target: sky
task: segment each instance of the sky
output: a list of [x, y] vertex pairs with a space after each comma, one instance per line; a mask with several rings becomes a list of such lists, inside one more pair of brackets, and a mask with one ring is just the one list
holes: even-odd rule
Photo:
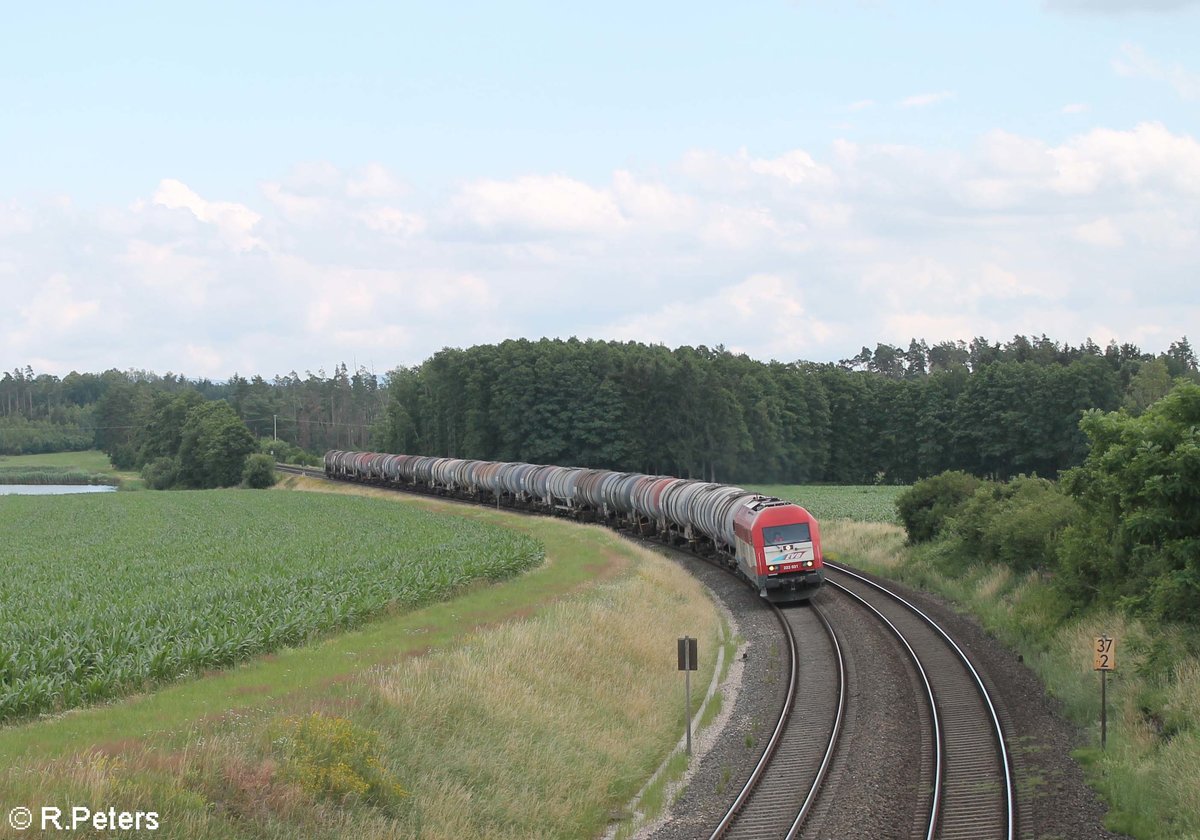
[[377, 372], [418, 364], [441, 348], [547, 336], [725, 347], [760, 359], [838, 361], [867, 346], [1046, 334], [1058, 341], [1132, 342], [1153, 353], [1200, 329], [1200, 0], [1037, 0], [987, 3], [790, 0], [729, 2], [485, 3], [124, 3], [6, 4], [0, 34], [0, 366], [54, 374], [132, 368], [218, 379], [333, 369], [340, 361]]

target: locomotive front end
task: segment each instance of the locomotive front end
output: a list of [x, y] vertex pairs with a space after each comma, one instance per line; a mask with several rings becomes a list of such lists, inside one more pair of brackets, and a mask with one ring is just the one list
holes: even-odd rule
[[778, 500], [760, 500], [746, 505], [736, 519], [738, 561], [747, 577], [756, 582], [762, 596], [774, 602], [789, 602], [809, 599], [825, 581], [818, 523], [803, 507]]

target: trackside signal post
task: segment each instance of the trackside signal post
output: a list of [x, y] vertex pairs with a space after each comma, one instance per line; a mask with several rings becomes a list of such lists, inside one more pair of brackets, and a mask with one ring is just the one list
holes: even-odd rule
[[690, 709], [690, 672], [697, 670], [697, 639], [685, 636], [677, 640], [678, 669], [685, 672], [685, 715], [686, 737], [686, 752], [690, 756], [692, 752], [692, 739]]
[[1116, 669], [1116, 640], [1106, 634], [1093, 638], [1093, 669], [1101, 673], [1101, 743], [1102, 749], [1106, 749], [1107, 710], [1106, 693], [1107, 673]]

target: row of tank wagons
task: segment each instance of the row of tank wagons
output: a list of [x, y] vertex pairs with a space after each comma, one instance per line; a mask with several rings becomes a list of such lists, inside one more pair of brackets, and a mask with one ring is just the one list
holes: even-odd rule
[[735, 543], [734, 518], [739, 506], [762, 497], [738, 487], [685, 479], [584, 468], [361, 452], [331, 451], [325, 455], [325, 471], [329, 477], [384, 484], [416, 486], [479, 499], [506, 497], [520, 504], [596, 514], [598, 518], [638, 518], [662, 531], [670, 530], [689, 540], [706, 537], [719, 547], [730, 551]]
[[650, 531], [669, 541], [687, 541], [693, 549], [715, 548], [770, 600], [787, 601], [809, 598], [824, 581], [817, 521], [802, 507], [731, 486], [672, 477], [583, 468], [364, 452], [330, 451], [325, 455], [325, 472], [329, 478], [406, 488], [596, 520], [612, 524], [626, 524], [644, 534]]

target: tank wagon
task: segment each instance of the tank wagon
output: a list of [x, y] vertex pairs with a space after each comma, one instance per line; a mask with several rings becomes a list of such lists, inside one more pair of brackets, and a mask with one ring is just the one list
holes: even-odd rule
[[601, 523], [659, 539], [704, 555], [715, 555], [753, 584], [764, 598], [777, 602], [805, 600], [818, 590], [824, 579], [818, 522], [801, 506], [732, 486], [687, 479], [574, 467], [331, 450], [324, 457], [325, 474], [329, 478], [415, 491]]

